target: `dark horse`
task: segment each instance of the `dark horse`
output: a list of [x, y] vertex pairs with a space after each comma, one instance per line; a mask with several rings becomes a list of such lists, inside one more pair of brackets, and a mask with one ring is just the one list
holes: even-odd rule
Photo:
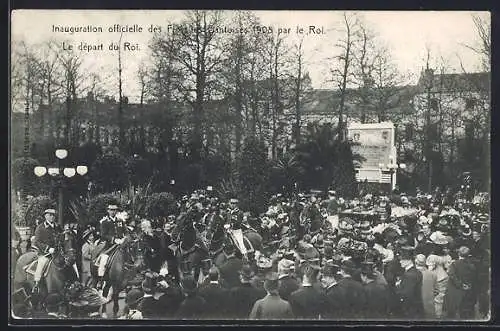
[[[225, 228], [225, 222], [224, 218], [217, 215], [217, 216], [210, 218], [207, 228], [206, 235], [210, 256], [214, 261], [215, 265], [220, 266], [226, 259], [226, 255], [222, 251], [225, 245], [231, 242], [231, 246], [235, 248], [238, 247]], [[252, 253], [256, 251], [261, 251], [263, 246], [262, 243], [263, 240], [261, 234], [249, 227], [242, 231], [243, 241], [248, 252]], [[237, 255], [243, 256], [242, 252], [237, 251]]]
[[35, 269], [34, 263], [37, 259], [37, 251], [31, 250], [20, 256], [16, 264], [14, 278], [14, 291], [23, 288], [29, 293], [35, 292], [32, 298], [34, 305], [41, 303], [46, 296], [51, 293], [62, 293], [67, 282], [78, 280], [78, 276], [73, 266], [76, 261], [76, 256], [77, 242], [75, 236], [68, 232], [57, 235], [55, 251], [50, 259], [42, 278], [38, 286], [38, 289], [34, 288], [35, 282], [33, 273]]
[[179, 269], [179, 275], [192, 274], [196, 280], [199, 276], [202, 266], [202, 261], [209, 257], [208, 250], [199, 233], [194, 226], [195, 215], [189, 211], [180, 215], [172, 232], [172, 240], [176, 246], [174, 253]]
[[[111, 253], [108, 267], [104, 277], [106, 284], [103, 289], [103, 296], [108, 297], [109, 291], [112, 290], [111, 299], [113, 303], [113, 317], [116, 317], [119, 310], [119, 294], [129, 285], [129, 281], [133, 279], [139, 272], [143, 270], [145, 265], [144, 260], [144, 248], [139, 239], [135, 239], [129, 236], [126, 236], [121, 244]], [[103, 305], [102, 313], [106, 313], [106, 305]], [[97, 275], [93, 274], [92, 277], [95, 279]], [[93, 273], [96, 271], [94, 268]]]

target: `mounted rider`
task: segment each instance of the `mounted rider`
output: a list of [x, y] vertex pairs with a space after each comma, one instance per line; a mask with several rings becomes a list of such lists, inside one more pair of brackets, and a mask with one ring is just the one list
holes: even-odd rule
[[101, 288], [103, 284], [103, 279], [108, 261], [111, 254], [117, 246], [122, 243], [127, 231], [126, 226], [123, 221], [116, 217], [118, 206], [110, 203], [107, 208], [108, 215], [104, 217], [100, 220], [100, 228], [101, 242], [104, 243], [101, 253], [98, 258], [98, 280], [97, 288]]
[[44, 270], [50, 260], [47, 256], [54, 254], [57, 243], [57, 239], [61, 232], [60, 227], [56, 224], [55, 219], [56, 212], [55, 209], [46, 209], [44, 212], [44, 222], [38, 225], [35, 230], [34, 239], [32, 246], [38, 248], [38, 261], [34, 277], [35, 283], [34, 290], [38, 289], [38, 285]]
[[226, 217], [226, 227], [229, 227], [230, 234], [238, 249], [242, 254], [247, 254], [247, 249], [244, 240], [242, 231], [246, 228], [244, 222], [244, 214], [239, 208], [238, 204], [239, 200], [235, 198], [231, 198], [229, 201], [229, 208]]

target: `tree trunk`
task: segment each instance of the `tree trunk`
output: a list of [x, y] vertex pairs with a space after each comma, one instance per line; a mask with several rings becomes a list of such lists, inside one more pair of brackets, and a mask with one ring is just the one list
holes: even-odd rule
[[118, 115], [119, 138], [119, 149], [123, 152], [125, 144], [125, 135], [123, 121], [123, 106], [122, 83], [122, 72], [121, 49], [121, 44], [122, 36], [121, 34], [119, 41], [118, 60], [119, 88], [119, 92]]

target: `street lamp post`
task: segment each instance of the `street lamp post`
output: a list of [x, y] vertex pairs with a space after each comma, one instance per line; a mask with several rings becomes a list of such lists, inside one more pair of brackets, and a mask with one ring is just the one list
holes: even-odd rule
[[63, 180], [66, 178], [72, 178], [77, 174], [82, 176], [86, 174], [88, 170], [87, 166], [83, 165], [79, 165], [75, 167], [62, 167], [60, 161], [64, 159], [69, 155], [66, 149], [58, 149], [54, 152], [57, 159], [57, 163], [56, 167], [52, 167], [38, 166], [34, 168], [34, 172], [36, 176], [41, 177], [47, 174], [56, 179], [57, 178], [59, 182], [58, 189], [58, 223], [63, 227], [64, 198], [63, 191]]

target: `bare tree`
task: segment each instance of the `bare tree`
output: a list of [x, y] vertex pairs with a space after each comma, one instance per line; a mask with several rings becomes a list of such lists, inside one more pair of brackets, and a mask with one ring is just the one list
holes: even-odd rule
[[459, 59], [462, 70], [471, 86], [471, 92], [476, 93], [477, 94], [476, 98], [478, 101], [475, 107], [476, 111], [477, 119], [480, 119], [480, 127], [484, 128], [483, 133], [484, 136], [489, 136], [489, 124], [491, 121], [491, 113], [490, 109], [491, 91], [490, 87], [491, 75], [491, 21], [489, 22], [478, 15], [472, 15], [472, 17], [476, 30], [478, 41], [476, 45], [462, 44], [463, 46], [477, 54], [481, 60], [483, 73], [487, 76], [487, 80], [477, 78], [478, 76], [470, 73], [466, 70], [459, 56]]
[[477, 36], [479, 41], [476, 45], [462, 44], [467, 48], [471, 50], [479, 56], [481, 57], [482, 65], [484, 71], [490, 71], [491, 63], [491, 22], [489, 22], [485, 19], [478, 15], [471, 15], [476, 29]]
[[[160, 140], [164, 146], [171, 146], [167, 148], [173, 153], [176, 148], [172, 145], [172, 141], [174, 134], [174, 130], [178, 123], [176, 110], [174, 106], [177, 101], [184, 101], [183, 92], [181, 86], [183, 78], [182, 64], [178, 61], [180, 46], [178, 41], [179, 37], [172, 31], [168, 31], [163, 33], [155, 35], [151, 41], [150, 46], [152, 54], [152, 62], [150, 67], [147, 71], [147, 77], [142, 77], [147, 80], [144, 86], [141, 78], [141, 96], [149, 95], [161, 108], [161, 116], [160, 120], [161, 126], [161, 135]], [[141, 136], [144, 140], [144, 128], [141, 128]], [[140, 76], [145, 73], [139, 73]]]
[[289, 52], [288, 46], [285, 41], [285, 36], [274, 33], [268, 38], [268, 57], [269, 83], [270, 95], [269, 112], [268, 116], [270, 121], [271, 141], [271, 152], [273, 161], [277, 158], [278, 138], [282, 133], [281, 131], [283, 127], [280, 122], [280, 118], [283, 116], [286, 105], [285, 98], [286, 100], [286, 88], [288, 84], [287, 78], [289, 77], [289, 69], [290, 62], [287, 56]]
[[303, 61], [304, 55], [302, 45], [303, 47], [303, 36], [295, 47], [296, 68], [295, 85], [294, 94], [295, 112], [294, 135], [296, 147], [300, 144], [301, 138], [301, 101], [303, 95], [304, 79], [304, 65]]
[[15, 98], [24, 103], [24, 152], [26, 156], [29, 155], [31, 143], [31, 133], [30, 129], [31, 125], [31, 118], [30, 114], [33, 113], [34, 107], [35, 93], [39, 90], [38, 86], [39, 68], [38, 64], [39, 60], [33, 47], [23, 42], [15, 44], [14, 55], [14, 66], [12, 69], [12, 78], [11, 78], [13, 93], [12, 93]]
[[125, 132], [123, 120], [123, 113], [124, 99], [122, 91], [122, 63], [121, 52], [123, 32], [122, 34], [121, 32], [118, 44], [118, 95], [119, 99], [118, 104], [118, 117], [119, 139], [119, 147], [122, 152], [124, 150], [125, 142]]
[[79, 132], [78, 113], [77, 115], [78, 107], [78, 95], [82, 92], [84, 77], [82, 71], [82, 58], [70, 51], [69, 51], [59, 58], [60, 60], [63, 72], [63, 79], [61, 84], [65, 92], [66, 103], [65, 130], [64, 135], [65, 143], [68, 145], [78, 143]]
[[355, 15], [350, 15], [344, 12], [342, 17], [344, 37], [335, 44], [336, 48], [339, 49], [339, 54], [334, 56], [335, 64], [331, 71], [333, 78], [333, 82], [337, 85], [340, 96], [340, 101], [338, 107], [338, 125], [339, 139], [343, 140], [345, 105], [347, 94], [347, 87], [353, 80], [352, 76], [353, 74], [353, 54], [356, 37], [357, 21]]
[[106, 92], [100, 85], [102, 82], [100, 75], [96, 73], [92, 73], [91, 76], [89, 91], [90, 97], [88, 101], [92, 109], [93, 131], [93, 140], [96, 144], [100, 144], [101, 136], [101, 124], [100, 117], [98, 113], [98, 100], [106, 94]]
[[374, 36], [372, 32], [367, 29], [363, 24], [359, 24], [358, 41], [355, 45], [355, 50], [353, 53], [354, 64], [355, 68], [354, 73], [354, 80], [356, 88], [354, 93], [354, 97], [361, 110], [361, 123], [365, 123], [367, 119], [367, 113], [373, 104], [372, 99], [373, 93], [372, 89], [374, 84], [373, 74], [376, 55]]
[[[41, 46], [42, 55], [40, 62], [40, 104], [44, 104], [43, 100], [47, 98], [47, 108], [48, 112], [47, 117], [48, 128], [50, 138], [54, 135], [53, 131], [55, 126], [53, 110], [54, 100], [60, 98], [61, 86], [58, 81], [60, 76], [60, 68], [59, 53], [57, 43], [55, 40], [49, 40]], [[40, 133], [42, 137], [44, 136], [45, 128], [43, 113], [41, 113], [40, 116]], [[43, 107], [39, 110], [43, 112]]]
[[181, 25], [185, 27], [178, 30], [179, 36], [179, 50], [176, 55], [176, 60], [182, 65], [186, 79], [182, 82], [181, 87], [185, 100], [192, 106], [193, 112], [193, 128], [191, 144], [191, 154], [195, 162], [201, 160], [201, 153], [203, 144], [204, 118], [205, 103], [213, 92], [212, 87], [217, 83], [213, 75], [218, 71], [225, 51], [220, 45], [220, 34], [216, 33], [216, 29], [222, 21], [223, 17], [221, 11], [205, 11], [195, 10], [188, 13], [186, 18]]

